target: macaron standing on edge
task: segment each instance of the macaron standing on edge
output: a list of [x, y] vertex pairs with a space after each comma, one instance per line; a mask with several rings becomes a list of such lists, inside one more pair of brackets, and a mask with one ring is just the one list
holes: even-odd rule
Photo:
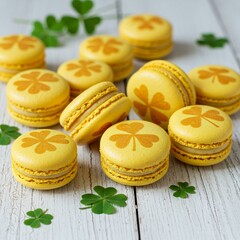
[[200, 66], [193, 69], [188, 74], [195, 87], [197, 96], [197, 103], [201, 104], [208, 105], [219, 108], [225, 112], [230, 115], [236, 113], [240, 108], [240, 77], [239, 73], [228, 67], [216, 65], [203, 65], [205, 66]]
[[133, 52], [135, 57], [140, 59], [149, 60], [158, 59], [163, 57], [167, 55], [171, 52], [173, 48], [172, 31], [172, 25], [165, 19], [159, 16], [150, 14], [136, 14], [138, 15], [133, 15], [126, 17], [120, 22], [119, 27], [119, 36], [127, 42], [133, 47]]
[[0, 81], [4, 81], [6, 82], [10, 80], [13, 76], [25, 70], [39, 68], [45, 68], [45, 47], [43, 43], [37, 38], [31, 36], [23, 35], [10, 35], [6, 36], [0, 37]]
[[151, 61], [146, 64], [130, 77], [127, 87], [127, 96], [131, 99], [133, 106], [133, 110], [144, 120], [151, 121], [157, 124], [167, 130], [169, 117], [177, 110], [185, 106], [192, 105], [196, 103], [196, 95], [194, 87], [188, 76], [186, 75], [184, 71], [174, 64], [167, 61], [159, 60]]
[[126, 78], [132, 73], [133, 69], [133, 54], [131, 46], [120, 38], [109, 35], [95, 35], [86, 39], [80, 44], [79, 53], [80, 59], [97, 60], [102, 61], [108, 64], [112, 68], [114, 76], [114, 81], [120, 81]]
[[134, 186], [141, 186], [150, 184], [155, 182], [162, 178], [167, 173], [169, 164], [170, 140], [169, 136], [162, 128], [155, 124], [147, 121], [139, 120], [130, 120], [118, 123], [108, 128], [101, 137], [100, 143], [101, 165], [104, 172], [112, 180], [125, 185]]
[[60, 65], [57, 71], [59, 75], [60, 75], [69, 83], [70, 87], [70, 94], [72, 99], [73, 99], [86, 89], [100, 82], [107, 81], [113, 82], [113, 74], [112, 70], [109, 65], [101, 61], [91, 60], [90, 60], [73, 59], [65, 62]]
[[202, 166], [207, 166], [219, 163], [227, 158], [231, 151], [232, 141], [232, 122], [229, 116], [221, 110], [217, 108], [205, 105], [196, 105], [192, 106], [188, 106], [178, 110], [171, 116], [169, 123], [168, 130], [172, 143], [171, 151], [175, 157], [181, 161], [191, 165]]
[[119, 93], [117, 87], [113, 83], [109, 82], [101, 82], [89, 88], [83, 92], [77, 97], [65, 108], [60, 117], [60, 123], [64, 128], [65, 130], [70, 132], [71, 137], [75, 140], [80, 144], [86, 144], [94, 141], [98, 139], [108, 127], [116, 123], [116, 122], [123, 121], [127, 116], [131, 108], [131, 102], [127, 96], [123, 93]]
[[59, 131], [47, 129], [41, 129], [28, 132], [22, 135], [13, 143], [11, 151], [12, 165], [12, 172], [16, 180], [25, 186], [30, 188], [42, 190], [48, 190], [58, 188], [64, 186], [74, 179], [78, 171], [77, 154], [77, 146], [75, 141], [67, 135]]
[[18, 122], [24, 125], [32, 127], [45, 127], [54, 125], [59, 123], [59, 118], [61, 113], [65, 107], [69, 102], [70, 95], [69, 86], [67, 82], [60, 76], [54, 72], [49, 70], [37, 69], [29, 70], [20, 73], [11, 78], [7, 85], [7, 91], [8, 111], [11, 117]]

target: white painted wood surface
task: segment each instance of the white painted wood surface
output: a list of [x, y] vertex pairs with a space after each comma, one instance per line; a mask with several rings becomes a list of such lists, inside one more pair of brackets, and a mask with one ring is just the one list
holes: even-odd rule
[[[234, 125], [233, 150], [227, 160], [215, 166], [202, 168], [185, 165], [172, 158], [169, 171], [165, 177], [157, 183], [144, 187], [135, 188], [122, 186], [107, 179], [101, 170], [99, 161], [98, 142], [88, 146], [78, 147], [79, 172], [77, 178], [70, 184], [60, 189], [49, 191], [38, 191], [25, 188], [14, 180], [11, 173], [11, 163], [10, 156], [11, 146], [0, 146], [0, 239], [12, 240], [49, 239], [53, 240], [104, 239], [124, 239], [203, 240], [236, 240], [240, 239], [240, 112], [232, 117]], [[206, 64], [219, 64], [228, 66], [239, 71], [240, 41], [240, 0], [234, 0], [184, 0], [180, 1], [168, 0], [115, 0], [96, 1], [96, 8], [112, 3], [116, 3], [117, 8], [99, 13], [103, 15], [110, 15], [115, 14], [118, 18], [111, 20], [105, 20], [98, 29], [97, 33], [105, 33], [117, 35], [117, 28], [118, 20], [126, 14], [144, 12], [156, 13], [172, 22], [174, 29], [174, 35], [175, 47], [173, 53], [165, 59], [177, 64], [187, 72], [195, 66]], [[14, 18], [22, 18], [31, 20], [40, 19], [50, 13], [60, 16], [67, 13], [73, 13], [68, 1], [50, 0], [0, 0], [0, 36], [15, 33], [29, 33], [32, 25], [23, 25], [14, 23]], [[106, 186], [114, 186], [119, 192], [128, 195], [128, 206], [124, 208], [118, 208], [118, 212], [113, 215], [96, 215], [87, 210], [79, 211], [81, 195], [90, 191], [97, 184]], [[69, 59], [77, 57], [79, 42], [86, 37], [83, 33], [75, 37], [67, 37], [63, 39], [64, 47], [47, 49], [47, 65], [49, 69], [56, 70], [59, 64]], [[24, 225], [25, 212], [39, 207], [43, 209], [49, 208], [49, 213], [54, 215], [53, 224], [34, 230]], [[213, 32], [219, 36], [228, 36], [232, 43], [220, 49], [196, 46], [195, 41], [204, 32]], [[173, 197], [169, 186], [179, 181], [188, 181], [197, 188], [197, 193], [184, 200]], [[6, 112], [5, 84], [0, 82], [0, 123], [18, 126], [23, 134], [31, 129], [14, 122]], [[120, 90], [124, 91], [126, 82], [117, 84]], [[132, 111], [129, 119], [138, 118]], [[143, 62], [135, 61], [137, 69]], [[53, 128], [61, 130], [60, 125]]]

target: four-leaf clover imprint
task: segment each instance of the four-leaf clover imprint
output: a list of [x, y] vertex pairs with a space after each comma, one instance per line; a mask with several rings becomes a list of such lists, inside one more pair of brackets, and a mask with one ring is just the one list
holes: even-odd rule
[[3, 39], [4, 41], [5, 42], [0, 44], [0, 48], [7, 50], [11, 49], [14, 45], [17, 45], [20, 50], [25, 51], [31, 48], [34, 48], [37, 40], [31, 37], [27, 36], [23, 36], [11, 35], [13, 36], [4, 37]]
[[229, 76], [223, 75], [229, 72], [229, 70], [222, 68], [217, 68], [211, 67], [210, 66], [209, 71], [205, 70], [200, 70], [198, 71], [200, 80], [201, 79], [207, 79], [212, 78], [212, 81], [213, 83], [216, 78], [220, 83], [225, 85], [231, 82], [235, 82], [237, 80], [234, 78]]
[[145, 126], [141, 123], [137, 122], [132, 122], [134, 123], [126, 124], [128, 123], [123, 123], [118, 125], [117, 128], [118, 129], [127, 133], [123, 134], [125, 133], [120, 134], [116, 134], [112, 135], [109, 139], [112, 141], [116, 142], [116, 146], [119, 148], [124, 148], [129, 145], [129, 144], [131, 140], [133, 141], [132, 150], [132, 151], [136, 151], [136, 138], [140, 144], [144, 147], [146, 148], [150, 148], [153, 146], [153, 142], [157, 142], [159, 141], [159, 137], [155, 135], [151, 134], [141, 134], [137, 133]]
[[164, 100], [164, 97], [162, 93], [158, 92], [154, 94], [150, 103], [149, 104], [148, 94], [148, 90], [146, 86], [144, 85], [139, 86], [141, 87], [135, 89], [134, 92], [135, 94], [143, 103], [137, 101], [133, 101], [133, 104], [137, 109], [140, 115], [144, 117], [147, 113], [148, 108], [149, 109], [152, 121], [157, 124], [168, 121], [168, 117], [166, 115], [159, 111], [160, 109], [165, 110], [169, 110], [170, 108], [170, 104]]
[[78, 63], [71, 63], [67, 64], [67, 70], [69, 71], [76, 70], [74, 74], [74, 76], [78, 77], [85, 76], [91, 76], [93, 71], [98, 73], [101, 72], [101, 65], [99, 65], [95, 63], [92, 61], [79, 60]]
[[92, 38], [94, 39], [89, 40], [87, 48], [91, 49], [94, 52], [99, 52], [101, 49], [103, 53], [107, 55], [114, 53], [119, 52], [118, 46], [122, 45], [122, 42], [117, 40], [113, 38], [111, 38], [104, 42], [104, 40], [98, 37]]
[[217, 124], [209, 120], [211, 119], [217, 121], [224, 121], [224, 117], [220, 116], [220, 112], [216, 110], [209, 110], [204, 113], [202, 113], [202, 108], [198, 106], [194, 106], [189, 109], [183, 110], [183, 113], [186, 114], [190, 115], [194, 115], [193, 117], [189, 117], [182, 120], [181, 122], [182, 124], [187, 126], [188, 125], [192, 126], [194, 128], [199, 128], [201, 125], [202, 118], [203, 119], [206, 121], [207, 121], [216, 127], [220, 127]]
[[42, 131], [30, 133], [31, 137], [26, 137], [22, 139], [22, 143], [23, 142], [21, 146], [24, 148], [30, 147], [36, 144], [35, 151], [38, 154], [42, 154], [46, 152], [47, 151], [54, 151], [56, 150], [56, 146], [53, 145], [53, 143], [62, 144], [67, 144], [70, 142], [66, 139], [65, 138], [66, 136], [62, 134], [57, 134], [53, 136], [49, 137], [48, 136], [50, 133], [50, 131], [46, 130], [42, 130]]
[[142, 16], [135, 16], [134, 18], [133, 16], [133, 21], [136, 21], [140, 23], [138, 27], [138, 29], [145, 30], [145, 29], [152, 30], [154, 29], [154, 25], [159, 25], [163, 24], [163, 20], [161, 18], [154, 16], [156, 17], [151, 17], [150, 19], [146, 19]]
[[38, 71], [34, 71], [29, 73], [23, 74], [19, 77], [23, 78], [21, 79], [20, 80], [15, 82], [14, 85], [16, 85], [18, 91], [24, 91], [28, 89], [28, 92], [31, 94], [36, 94], [40, 92], [41, 91], [46, 91], [50, 90], [50, 87], [45, 83], [48, 82], [57, 82], [58, 80], [58, 78], [54, 77], [54, 75], [50, 73], [45, 73], [41, 75], [42, 74]]

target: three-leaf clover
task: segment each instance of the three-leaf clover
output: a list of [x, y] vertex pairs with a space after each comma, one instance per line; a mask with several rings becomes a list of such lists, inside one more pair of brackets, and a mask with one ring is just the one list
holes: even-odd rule
[[28, 211], [27, 214], [30, 218], [26, 219], [24, 222], [24, 224], [29, 226], [33, 228], [39, 228], [41, 225], [42, 224], [48, 225], [52, 223], [53, 216], [51, 214], [47, 214], [45, 213], [49, 210], [48, 209], [44, 211], [41, 209], [39, 208], [33, 211]]
[[36, 37], [43, 41], [44, 44], [49, 47], [55, 47], [60, 45], [58, 38], [64, 30], [64, 24], [61, 20], [57, 20], [54, 16], [50, 15], [45, 18], [45, 22], [43, 23], [39, 21], [34, 21], [33, 24], [33, 29], [31, 34]]
[[100, 16], [90, 15], [89, 14], [89, 13], [92, 9], [94, 5], [93, 1], [89, 0], [72, 0], [71, 4], [73, 8], [79, 15], [78, 17], [68, 16], [63, 16], [62, 18], [62, 22], [66, 25], [68, 33], [73, 34], [78, 33], [79, 23], [83, 22], [85, 30], [87, 34], [91, 34], [95, 32], [96, 26], [101, 23], [102, 19]]
[[5, 125], [6, 124], [1, 124], [0, 127], [0, 145], [7, 145], [11, 143], [11, 138], [15, 139], [19, 137], [22, 134], [18, 132], [19, 129], [17, 127]]
[[226, 38], [217, 38], [214, 34], [210, 33], [206, 33], [208, 34], [202, 34], [201, 39], [199, 39], [197, 40], [197, 44], [202, 45], [207, 45], [212, 48], [219, 48], [223, 47], [227, 42], [228, 44], [228, 39]]
[[174, 191], [173, 196], [181, 198], [187, 198], [188, 196], [188, 194], [193, 194], [197, 193], [195, 191], [195, 187], [193, 186], [189, 186], [189, 183], [187, 182], [178, 182], [178, 186], [176, 185], [171, 185], [169, 188]]
[[117, 194], [116, 195], [117, 191], [115, 188], [111, 187], [105, 188], [100, 186], [96, 186], [95, 185], [94, 190], [98, 195], [94, 194], [86, 194], [82, 195], [82, 198], [80, 202], [84, 205], [88, 206], [84, 208], [80, 208], [81, 210], [91, 208], [92, 212], [96, 214], [103, 214], [101, 213], [108, 214], [112, 214], [116, 212], [116, 208], [112, 205], [121, 206], [119, 207], [124, 207], [128, 204], [126, 204], [127, 196], [123, 194]]

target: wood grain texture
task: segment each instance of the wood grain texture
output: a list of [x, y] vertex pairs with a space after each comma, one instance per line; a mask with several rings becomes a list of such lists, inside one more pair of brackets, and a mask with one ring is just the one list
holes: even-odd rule
[[[240, 239], [240, 233], [238, 226], [240, 217], [239, 178], [239, 135], [240, 112], [232, 117], [234, 124], [233, 149], [231, 154], [227, 160], [215, 166], [201, 168], [189, 166], [179, 162], [172, 157], [170, 163], [170, 168], [166, 176], [161, 180], [153, 185], [140, 188], [137, 188], [137, 198], [141, 239], [152, 239], [156, 238], [165, 239], [208, 239]], [[226, 34], [219, 19], [220, 18], [213, 9], [214, 5], [206, 1], [192, 1], [188, 0], [184, 1], [142, 1], [141, 8], [145, 10], [140, 11], [136, 6], [139, 5], [139, 1], [135, 0], [129, 5], [127, 1], [123, 1], [123, 13], [153, 12], [164, 17], [172, 22], [174, 29], [174, 39], [175, 45], [173, 53], [166, 57], [166, 60], [174, 62], [187, 72], [194, 67], [207, 64], [216, 64], [228, 66], [238, 71], [239, 69], [236, 59], [229, 45], [219, 49], [210, 49], [207, 47], [201, 47], [195, 44], [196, 39], [200, 37], [202, 33], [213, 32], [218, 36], [223, 36]], [[184, 200], [174, 198], [169, 188], [170, 185], [180, 181], [186, 181], [195, 186], [197, 190], [197, 194], [191, 195], [189, 199]], [[137, 117], [135, 113], [131, 112], [130, 119], [136, 119]], [[228, 16], [230, 19], [230, 13], [231, 5], [228, 1]], [[239, 36], [235, 41], [240, 40]], [[240, 17], [235, 14], [234, 17]], [[137, 65], [141, 65], [140, 61]]]
[[[189, 166], [171, 158], [169, 171], [163, 179], [156, 183], [149, 186], [136, 188], [122, 186], [109, 180], [103, 173], [101, 169], [99, 159], [98, 143], [78, 147], [79, 172], [75, 180], [65, 187], [50, 191], [38, 191], [25, 188], [14, 180], [11, 173], [11, 161], [10, 157], [11, 145], [5, 146], [0, 146], [0, 239], [12, 240], [45, 239], [57, 240], [100, 239], [131, 239], [198, 240], [234, 240], [240, 239], [239, 223], [240, 213], [240, 112], [232, 117], [234, 126], [233, 149], [227, 160], [215, 166], [201, 168]], [[175, 63], [187, 72], [193, 67], [206, 64], [218, 64], [228, 66], [239, 71], [240, 41], [239, 22], [239, 0], [225, 0], [186, 0], [182, 1], [166, 0], [159, 1], [149, 0], [107, 0], [103, 1], [95, 0], [96, 8], [116, 3], [117, 8], [111, 10], [107, 8], [100, 11], [99, 15], [117, 15], [116, 19], [104, 21], [98, 29], [97, 34], [105, 33], [117, 35], [117, 25], [119, 19], [127, 14], [143, 12], [150, 12], [158, 14], [171, 21], [174, 27], [174, 37], [175, 47], [173, 53], [165, 59]], [[31, 25], [17, 24], [13, 21], [14, 18], [35, 19], [41, 19], [48, 14], [52, 13], [57, 16], [73, 13], [68, 1], [50, 0], [0, 0], [0, 36], [15, 33], [23, 33], [28, 34], [31, 30]], [[118, 208], [117, 214], [109, 216], [103, 215], [96, 215], [87, 210], [79, 211], [81, 195], [90, 191], [95, 185], [114, 186], [119, 192], [128, 195], [128, 206], [124, 208]], [[78, 36], [62, 38], [64, 45], [59, 48], [47, 49], [47, 65], [49, 69], [56, 70], [59, 65], [66, 60], [78, 57], [79, 42], [87, 36], [81, 32]], [[23, 224], [26, 212], [39, 207], [43, 209], [48, 208], [50, 213], [54, 216], [53, 224], [33, 230]], [[201, 47], [195, 44], [196, 39], [204, 32], [213, 32], [218, 36], [226, 36], [230, 38], [231, 44], [219, 49], [212, 50], [207, 47]], [[173, 197], [169, 186], [179, 181], [187, 181], [192, 185], [196, 186], [197, 194], [191, 196], [187, 199], [178, 199]], [[6, 112], [5, 84], [0, 82], [0, 122], [19, 127], [22, 134], [32, 129], [25, 127], [13, 121]], [[124, 92], [127, 82], [117, 83], [120, 90]], [[145, 62], [135, 60], [135, 71]], [[137, 115], [131, 110], [130, 119], [138, 119]], [[59, 125], [55, 129], [62, 130]]]

